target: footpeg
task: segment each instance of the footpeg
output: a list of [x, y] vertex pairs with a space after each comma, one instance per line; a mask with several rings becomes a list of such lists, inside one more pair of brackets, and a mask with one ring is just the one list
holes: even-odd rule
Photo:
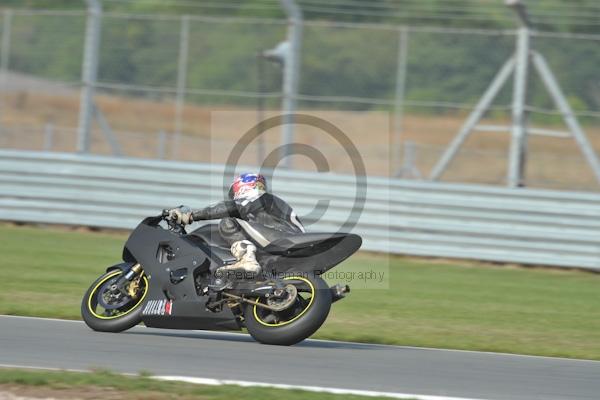
[[330, 288], [330, 290], [332, 294], [332, 302], [335, 302], [345, 297], [347, 293], [351, 292], [350, 291], [350, 287], [347, 285], [336, 284]]
[[233, 282], [225, 278], [216, 278], [213, 282], [208, 285], [209, 289], [215, 292], [220, 292], [226, 289], [231, 289], [233, 286]]

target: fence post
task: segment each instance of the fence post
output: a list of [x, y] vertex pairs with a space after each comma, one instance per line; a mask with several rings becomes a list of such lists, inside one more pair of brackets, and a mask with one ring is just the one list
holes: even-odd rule
[[51, 151], [53, 147], [54, 129], [54, 124], [50, 122], [47, 122], [44, 127], [44, 151]]
[[[5, 93], [7, 84], [10, 54], [11, 35], [12, 27], [12, 21], [13, 13], [11, 9], [6, 9], [3, 13], [2, 33], [0, 55], [0, 97], [4, 97], [7, 94]], [[3, 98], [0, 101], [0, 130], [3, 126], [1, 120], [4, 113], [4, 107], [7, 99]]]
[[87, 5], [87, 15], [84, 50], [84, 55], [82, 65], [82, 86], [80, 98], [79, 119], [77, 134], [78, 134], [77, 151], [81, 153], [88, 153], [90, 149], [91, 123], [94, 113], [94, 106], [93, 102], [98, 66], [98, 57], [100, 40], [102, 9], [101, 3], [97, 0], [85, 0]]
[[256, 60], [257, 64], [257, 85], [259, 96], [257, 99], [257, 114], [258, 134], [256, 138], [257, 146], [257, 166], [260, 166], [265, 160], [265, 148], [264, 137], [262, 134], [262, 124], [265, 118], [265, 99], [263, 95], [266, 91], [265, 84], [265, 59], [262, 53], [258, 52]]
[[398, 35], [398, 45], [397, 68], [395, 94], [394, 112], [393, 116], [392, 127], [393, 140], [391, 166], [391, 173], [394, 174], [397, 170], [399, 163], [401, 145], [401, 141], [404, 105], [405, 89], [407, 65], [408, 43], [408, 36], [409, 32], [408, 27], [404, 26], [399, 28]]
[[174, 131], [176, 135], [180, 135], [183, 125], [182, 121], [185, 102], [185, 96], [187, 80], [187, 69], [189, 50], [189, 25], [190, 17], [187, 15], [182, 15], [181, 20], [179, 50], [177, 76], [177, 83], [175, 107], [175, 112]]
[[286, 168], [292, 168], [292, 163], [290, 157], [290, 146], [293, 142], [294, 132], [294, 117], [299, 80], [300, 58], [301, 45], [302, 41], [303, 17], [300, 7], [296, 4], [294, 0], [280, 0], [281, 3], [288, 17], [288, 35], [289, 51], [284, 63], [283, 90], [282, 111], [284, 115], [283, 119], [281, 151], [280, 156], [281, 165]]
[[515, 63], [512, 112], [512, 117], [511, 140], [509, 156], [509, 164], [507, 180], [508, 186], [513, 187], [524, 186], [524, 176], [527, 153], [527, 115], [525, 106], [527, 94], [530, 41], [530, 35], [528, 26], [523, 26], [518, 30], [517, 37], [517, 43], [515, 55]]
[[399, 168], [394, 177], [411, 178], [421, 179], [421, 174], [416, 164], [417, 153], [417, 149], [416, 144], [412, 141], [407, 140], [404, 145], [403, 160], [401, 168]]
[[157, 155], [158, 160], [159, 159], [164, 159], [166, 154], [166, 134], [164, 130], [160, 130], [158, 133]]

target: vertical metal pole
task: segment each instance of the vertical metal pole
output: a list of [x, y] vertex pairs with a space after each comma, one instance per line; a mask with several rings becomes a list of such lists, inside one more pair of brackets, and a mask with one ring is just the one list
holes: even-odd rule
[[512, 124], [507, 179], [507, 183], [509, 187], [518, 187], [524, 185], [524, 177], [527, 153], [527, 115], [525, 107], [527, 94], [530, 39], [529, 27], [523, 26], [518, 31], [515, 58], [516, 63], [515, 67], [512, 110]]
[[3, 10], [2, 36], [0, 56], [0, 68], [3, 74], [4, 74], [8, 71], [10, 54], [11, 34], [12, 29], [12, 25], [13, 11], [9, 9]]
[[102, 8], [101, 3], [97, 0], [85, 0], [88, 6], [82, 71], [82, 86], [80, 98], [77, 151], [81, 153], [88, 153], [90, 149], [91, 124], [94, 113], [94, 91], [96, 82], [98, 67], [98, 58], [100, 39]]
[[44, 127], [44, 151], [51, 151], [53, 146], [54, 126], [51, 122], [47, 122]]
[[[2, 36], [0, 53], [0, 121], [4, 113], [4, 107], [6, 103], [6, 99], [4, 98], [7, 87], [10, 55], [11, 34], [13, 13], [11, 9], [6, 9], [3, 13]], [[2, 128], [1, 120], [0, 122], [0, 128]]]
[[294, 114], [296, 106], [296, 99], [298, 90], [300, 62], [300, 54], [302, 41], [303, 19], [302, 11], [294, 0], [280, 0], [281, 3], [288, 17], [288, 34], [289, 52], [285, 59], [284, 65], [283, 90], [282, 111], [284, 115], [282, 134], [282, 145], [280, 157], [282, 166], [288, 168], [292, 168], [291, 158], [289, 156], [289, 145], [293, 143], [294, 131]]
[[416, 144], [412, 141], [406, 140], [404, 146], [403, 162], [400, 169], [396, 172], [395, 176], [397, 177], [416, 178], [421, 179], [421, 174], [416, 164], [416, 159], [417, 149]]
[[183, 15], [181, 20], [178, 65], [177, 82], [175, 108], [175, 112], [174, 131], [176, 135], [180, 135], [182, 130], [183, 122], [182, 120], [185, 103], [185, 99], [187, 79], [187, 71], [189, 52], [189, 43], [190, 17], [187, 15]]
[[391, 172], [394, 173], [397, 169], [399, 163], [401, 144], [402, 127], [406, 77], [407, 65], [408, 43], [408, 36], [409, 32], [408, 27], [404, 26], [399, 28], [398, 39], [398, 48], [397, 67], [394, 112], [392, 126], [393, 141], [391, 165], [392, 165]]
[[557, 81], [543, 56], [537, 52], [533, 52], [533, 63], [556, 106], [560, 111], [564, 121], [572, 133], [587, 161], [591, 167], [598, 182], [600, 182], [600, 162], [592, 146], [580, 125], [564, 95]]
[[514, 57], [511, 57], [503, 66], [477, 104], [453, 140], [440, 159], [433, 168], [429, 177], [430, 180], [438, 180], [458, 151], [460, 147], [464, 142], [487, 110], [494, 99], [500, 91], [514, 69], [515, 64]]
[[165, 131], [161, 130], [158, 134], [157, 154], [157, 158], [160, 159], [164, 159], [166, 154], [165, 150], [166, 148], [166, 139], [167, 139]]
[[264, 138], [261, 125], [265, 118], [265, 100], [263, 95], [266, 91], [265, 86], [265, 78], [264, 74], [265, 70], [265, 61], [263, 55], [259, 52], [257, 55], [257, 84], [259, 95], [257, 102], [257, 123], [259, 127], [258, 137], [256, 138], [257, 144], [257, 166], [261, 166], [265, 160], [265, 151]]

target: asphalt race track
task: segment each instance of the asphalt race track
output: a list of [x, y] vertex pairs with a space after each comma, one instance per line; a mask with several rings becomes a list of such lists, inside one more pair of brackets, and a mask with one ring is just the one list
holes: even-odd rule
[[351, 389], [481, 399], [600, 399], [600, 362], [473, 352], [309, 340], [292, 347], [267, 346], [256, 343], [248, 335], [210, 332], [161, 330], [138, 327], [124, 333], [116, 334], [93, 332], [81, 322], [31, 318], [0, 316], [0, 363], [4, 366], [20, 366], [71, 369], [109, 368], [113, 371], [135, 373], [146, 371], [159, 375], [171, 375]]

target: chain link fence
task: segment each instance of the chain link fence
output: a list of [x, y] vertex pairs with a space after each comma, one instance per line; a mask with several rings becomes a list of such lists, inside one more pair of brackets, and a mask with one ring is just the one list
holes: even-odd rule
[[[286, 39], [287, 22], [271, 19], [118, 14], [106, 12], [102, 16], [97, 80], [94, 84], [96, 108], [91, 143], [91, 153], [209, 162], [224, 162], [237, 140], [260, 119], [277, 114], [281, 102], [282, 68], [258, 55]], [[339, 126], [358, 147], [370, 175], [425, 179], [503, 63], [511, 56], [515, 47], [515, 31], [309, 21], [304, 23], [297, 111], [317, 115]], [[0, 22], [0, 148], [76, 152], [86, 20], [86, 12], [15, 11], [5, 10]], [[528, 97], [529, 126], [537, 128], [531, 131], [526, 179], [528, 186], [571, 189], [598, 190], [596, 180], [537, 77], [531, 72]], [[533, 32], [533, 46], [546, 57], [596, 152], [600, 152], [600, 35]], [[442, 178], [449, 181], [505, 184], [510, 132], [499, 127], [510, 125], [512, 83], [508, 83]], [[315, 130], [297, 126], [295, 140], [317, 146], [328, 158], [331, 171], [350, 172], [348, 163], [337, 159], [339, 151]], [[253, 143], [244, 162], [255, 164], [280, 145], [279, 132], [273, 131]], [[314, 168], [300, 159], [293, 164], [298, 168]], [[214, 112], [227, 112], [218, 116], [219, 126], [215, 128]]]

